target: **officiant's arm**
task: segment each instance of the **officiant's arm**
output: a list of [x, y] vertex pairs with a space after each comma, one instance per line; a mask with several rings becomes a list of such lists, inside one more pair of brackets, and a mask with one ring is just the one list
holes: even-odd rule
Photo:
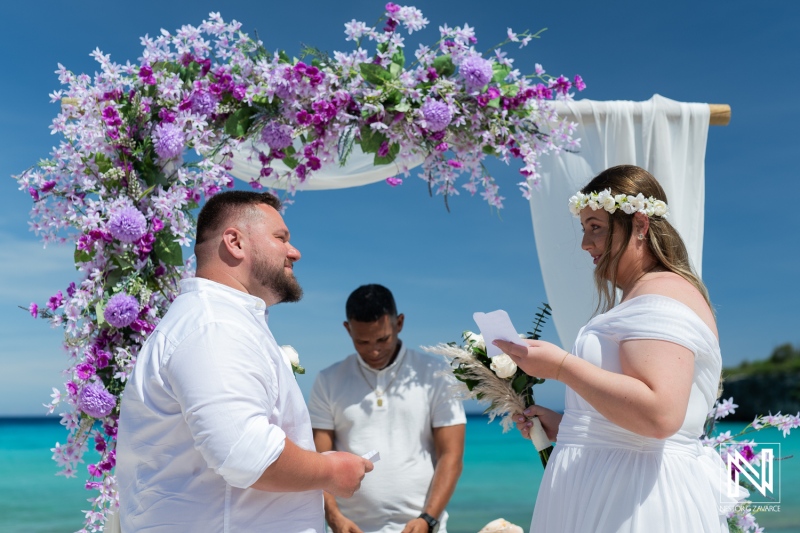
[[[334, 496], [326, 491], [323, 493], [324, 499], [325, 519], [333, 533], [362, 533], [362, 531], [357, 525], [342, 514], [337, 504]], [[317, 429], [313, 429], [314, 442], [318, 453], [330, 451], [334, 450], [334, 440], [335, 434], [334, 430]]]
[[[441, 516], [454, 492], [463, 468], [463, 459], [465, 436], [465, 423], [456, 425], [433, 428], [433, 434], [436, 459], [434, 475], [423, 512], [437, 518]], [[416, 518], [408, 523], [402, 533], [428, 533], [428, 525], [426, 521], [420, 518]]]

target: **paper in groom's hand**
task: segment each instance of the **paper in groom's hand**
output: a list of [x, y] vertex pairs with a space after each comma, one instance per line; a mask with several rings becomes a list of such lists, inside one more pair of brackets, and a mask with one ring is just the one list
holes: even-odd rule
[[489, 313], [475, 312], [473, 317], [479, 328], [485, 343], [488, 357], [495, 357], [503, 353], [498, 347], [491, 343], [495, 340], [502, 340], [527, 347], [527, 346], [519, 336], [510, 320], [508, 313], [503, 310], [497, 310]]

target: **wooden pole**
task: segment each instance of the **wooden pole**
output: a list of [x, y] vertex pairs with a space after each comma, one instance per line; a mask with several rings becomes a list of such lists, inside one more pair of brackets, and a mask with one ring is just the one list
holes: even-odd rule
[[725, 126], [729, 125], [731, 118], [731, 107], [727, 104], [708, 104], [710, 109], [709, 126]]

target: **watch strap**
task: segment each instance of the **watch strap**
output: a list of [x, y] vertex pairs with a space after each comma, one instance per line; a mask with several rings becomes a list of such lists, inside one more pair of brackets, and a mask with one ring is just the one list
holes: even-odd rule
[[423, 512], [418, 516], [427, 522], [428, 526], [428, 533], [435, 533], [438, 529], [439, 521], [435, 518], [427, 513]]

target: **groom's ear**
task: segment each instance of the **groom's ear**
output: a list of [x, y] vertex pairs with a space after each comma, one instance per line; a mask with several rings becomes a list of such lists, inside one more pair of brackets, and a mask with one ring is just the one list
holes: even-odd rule
[[235, 227], [230, 227], [225, 229], [222, 235], [222, 239], [220, 245], [221, 251], [224, 251], [228, 255], [237, 260], [243, 260], [245, 256], [244, 249], [244, 237], [241, 231]]
[[348, 321], [344, 321], [343, 324], [349, 335], [352, 337], [352, 335], [350, 331], [350, 326]]

